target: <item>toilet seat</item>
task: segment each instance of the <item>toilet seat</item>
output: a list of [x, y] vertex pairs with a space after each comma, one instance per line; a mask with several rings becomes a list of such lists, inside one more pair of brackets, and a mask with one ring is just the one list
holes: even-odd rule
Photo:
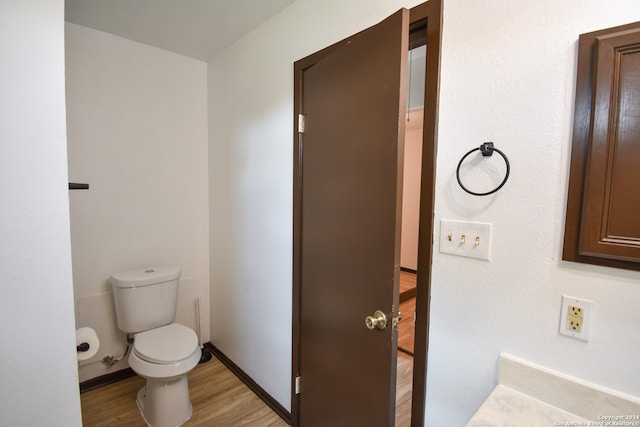
[[136, 334], [134, 338], [133, 351], [139, 358], [150, 363], [165, 364], [174, 364], [190, 357], [199, 346], [197, 336], [193, 330], [185, 326], [175, 323], [174, 323]]
[[199, 363], [202, 353], [195, 332], [188, 327], [178, 324], [171, 324], [159, 328], [139, 333], [134, 336], [133, 348], [128, 357], [128, 362], [131, 369], [139, 375], [148, 379], [167, 381], [176, 379], [186, 374]]

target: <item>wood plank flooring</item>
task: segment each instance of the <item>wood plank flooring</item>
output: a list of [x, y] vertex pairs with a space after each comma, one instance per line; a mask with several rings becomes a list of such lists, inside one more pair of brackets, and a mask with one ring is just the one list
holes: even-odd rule
[[[211, 361], [197, 366], [189, 375], [190, 396], [193, 407], [193, 416], [183, 426], [187, 427], [234, 426], [284, 426], [288, 425], [218, 360], [214, 357]], [[126, 426], [137, 427], [147, 427], [135, 402], [137, 392], [144, 384], [145, 380], [138, 375], [104, 387], [82, 393], [81, 398], [83, 426], [88, 427]]]
[[[197, 366], [189, 375], [190, 394], [193, 407], [193, 416], [183, 425], [187, 427], [218, 427], [237, 426], [274, 427], [287, 426], [286, 422], [275, 413], [217, 359], [213, 357], [211, 361]], [[146, 424], [140, 414], [135, 401], [137, 391], [144, 385], [145, 380], [138, 375], [103, 387], [82, 393], [81, 398], [83, 427], [145, 427]], [[396, 427], [410, 427], [413, 358], [399, 351], [398, 362], [396, 413]]]
[[400, 311], [403, 315], [403, 316], [398, 325], [398, 348], [412, 355], [414, 352], [414, 344], [415, 328], [414, 315], [416, 308], [416, 298], [414, 297], [404, 302], [400, 303]]
[[401, 270], [400, 275], [400, 305], [399, 310], [403, 315], [398, 326], [398, 347], [400, 351], [398, 353], [397, 376], [396, 396], [396, 427], [411, 427], [412, 386], [414, 342], [415, 328], [414, 315], [416, 307], [416, 274]]
[[402, 302], [406, 300], [416, 296], [416, 273], [408, 272], [410, 271], [400, 270], [399, 282], [400, 302]]
[[402, 270], [400, 272], [400, 305], [399, 310], [403, 315], [398, 327], [398, 347], [403, 351], [413, 355], [414, 349], [415, 323], [414, 320], [414, 315], [416, 308], [416, 300], [415, 296], [416, 286], [416, 274]]
[[395, 427], [411, 427], [411, 422], [412, 389], [413, 367], [413, 357], [404, 353], [399, 351], [398, 353], [396, 391], [396, 408]]

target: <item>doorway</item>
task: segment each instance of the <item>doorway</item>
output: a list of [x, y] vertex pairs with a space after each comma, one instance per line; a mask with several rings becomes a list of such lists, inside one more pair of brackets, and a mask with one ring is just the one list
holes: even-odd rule
[[426, 63], [426, 43], [415, 47], [410, 47], [408, 54], [408, 88], [404, 148], [404, 167], [403, 176], [401, 244], [399, 288], [399, 305], [402, 316], [398, 329], [398, 349], [395, 427], [407, 427], [411, 425], [412, 388], [414, 353], [417, 273], [421, 172], [423, 129], [425, 75]]
[[[327, 286], [328, 280], [337, 278], [333, 270], [313, 295], [313, 304], [301, 304], [302, 296], [309, 297], [307, 290], [302, 284], [304, 274], [307, 280], [322, 276], [327, 269], [309, 264], [302, 265], [301, 259], [313, 252], [302, 244], [303, 235], [319, 235], [324, 242], [338, 236], [331, 234], [331, 228], [325, 224], [319, 227], [307, 225], [317, 218], [303, 219], [302, 211], [322, 212], [332, 208], [327, 200], [316, 201], [314, 205], [304, 205], [302, 196], [303, 186], [315, 181], [315, 194], [332, 194], [336, 188], [341, 199], [350, 203], [361, 196], [361, 189], [352, 187], [352, 182], [343, 180], [339, 174], [340, 166], [347, 170], [349, 166], [328, 163], [318, 168], [310, 175], [304, 175], [315, 167], [312, 163], [304, 165], [301, 135], [318, 124], [315, 112], [307, 120], [302, 94], [307, 90], [304, 72], [310, 69], [315, 73], [323, 73], [322, 69], [333, 61], [342, 61], [346, 56], [339, 51], [344, 45], [353, 50], [358, 43], [357, 35], [297, 62], [295, 68], [294, 184], [294, 269], [293, 292], [293, 352], [292, 417], [293, 425], [314, 425], [308, 420], [304, 423], [300, 423], [300, 391], [303, 395], [310, 389], [318, 384], [309, 384], [301, 365], [301, 319], [316, 308], [315, 300], [326, 299], [330, 301], [327, 312], [316, 313], [315, 321], [305, 317], [306, 326], [312, 329], [332, 323], [341, 336], [347, 336], [349, 328], [357, 329], [352, 324], [358, 324], [359, 332], [364, 326], [364, 313], [358, 313], [345, 322], [347, 315], [335, 319], [334, 312], [339, 312], [338, 307], [349, 303], [341, 299], [331, 299], [334, 288]], [[423, 119], [424, 126], [421, 181], [417, 270], [415, 294], [416, 308], [415, 325], [416, 333], [414, 344], [411, 416], [411, 425], [423, 425], [426, 382], [426, 372], [430, 284], [431, 244], [433, 229], [433, 199], [435, 176], [435, 145], [440, 40], [441, 0], [432, 0], [411, 10], [408, 18], [397, 18], [398, 22], [404, 20], [411, 24], [411, 41], [409, 42], [409, 24], [405, 28], [405, 41], [398, 40], [398, 46], [402, 46], [404, 59], [397, 57], [389, 62], [405, 61], [402, 69], [406, 72], [408, 48], [427, 43], [429, 47], [426, 59], [427, 66], [425, 78], [425, 101]], [[361, 340], [381, 343], [378, 348], [385, 350], [371, 352], [359, 360], [350, 362], [353, 366], [352, 375], [326, 381], [312, 400], [318, 407], [302, 410], [328, 411], [321, 401], [323, 396], [342, 395], [341, 399], [332, 402], [344, 408], [343, 416], [362, 421], [371, 415], [369, 409], [363, 410], [362, 414], [357, 413], [357, 399], [362, 399], [370, 403], [373, 395], [382, 396], [382, 402], [395, 398], [397, 334], [393, 334], [398, 308], [399, 279], [400, 227], [399, 217], [391, 215], [388, 224], [396, 223], [393, 234], [385, 238], [393, 247], [391, 251], [383, 250], [377, 245], [381, 242], [375, 239], [364, 244], [360, 242], [356, 253], [387, 252], [387, 259], [394, 260], [394, 269], [381, 269], [377, 275], [384, 282], [380, 292], [387, 294], [390, 301], [396, 301], [388, 308], [384, 308], [390, 328], [375, 328]], [[390, 181], [403, 168], [402, 160], [397, 159], [398, 164], [386, 163], [381, 168], [369, 166], [366, 180], [377, 179], [380, 187], [389, 186], [381, 177], [385, 172]], [[325, 346], [317, 344], [315, 348], [307, 348], [307, 354], [314, 354], [316, 366], [326, 365], [330, 367], [345, 364], [342, 356], [335, 352], [323, 353]], [[368, 356], [388, 351], [392, 358], [383, 360], [393, 360], [393, 366], [388, 366], [387, 373], [375, 371], [366, 375], [363, 366], [373, 363]], [[367, 92], [367, 103], [381, 108], [371, 110], [370, 122], [377, 122], [381, 110], [398, 100], [396, 98], [376, 99], [374, 92]], [[376, 192], [363, 204], [371, 203], [369, 212], [376, 212], [379, 206], [392, 206], [400, 200], [397, 190], [402, 188], [401, 183], [384, 198], [389, 202], [376, 205], [380, 201]], [[328, 87], [317, 90], [317, 103], [325, 102], [328, 110], [338, 110], [337, 105], [328, 98], [328, 94], [350, 90], [350, 86]], [[379, 263], [354, 257], [339, 270], [341, 275], [364, 265], [367, 271]], [[344, 160], [346, 154], [358, 152], [351, 139], [349, 143], [337, 146], [331, 158], [333, 163], [336, 159]], [[324, 257], [334, 271], [335, 263], [344, 262], [344, 258], [331, 249], [323, 253], [315, 253], [312, 258]], [[372, 221], [369, 214], [353, 218], [352, 228], [342, 229], [341, 233], [351, 233], [364, 222]], [[375, 385], [371, 389], [359, 388], [361, 396], [345, 392], [353, 382]], [[372, 69], [358, 63], [355, 68], [362, 66], [360, 75], [371, 79]], [[381, 37], [372, 36], [375, 43], [385, 43], [393, 37], [391, 32]], [[391, 105], [398, 116], [398, 108], [406, 108], [406, 91], [399, 104]], [[368, 298], [371, 292], [367, 287], [365, 292], [356, 293], [356, 299]], [[406, 76], [402, 76], [395, 84], [406, 89]], [[351, 275], [353, 284], [364, 278], [359, 272]], [[375, 425], [394, 425], [392, 417]], [[382, 87], [390, 84], [396, 78], [386, 76]], [[350, 165], [361, 164], [356, 155], [350, 158]], [[333, 77], [342, 77], [343, 72], [326, 71]], [[396, 125], [396, 130], [404, 137], [404, 122], [401, 127]], [[347, 108], [349, 115], [357, 110], [354, 104]], [[348, 340], [343, 340], [341, 345], [350, 346]], [[374, 139], [377, 135], [375, 130], [369, 137]], [[332, 369], [327, 369], [324, 373], [333, 374]], [[398, 137], [397, 146], [404, 145]], [[400, 210], [394, 209], [393, 214], [399, 214]], [[376, 55], [381, 53], [378, 45]], [[363, 232], [358, 236], [369, 236]], [[315, 67], [319, 62], [323, 66]], [[351, 102], [350, 97], [344, 102]], [[319, 382], [315, 377], [313, 383]], [[375, 314], [370, 310], [369, 315]]]

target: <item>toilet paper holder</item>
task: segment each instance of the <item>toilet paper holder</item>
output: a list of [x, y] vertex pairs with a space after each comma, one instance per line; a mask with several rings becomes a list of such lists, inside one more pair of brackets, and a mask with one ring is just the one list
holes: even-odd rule
[[100, 347], [100, 342], [95, 330], [89, 327], [83, 327], [76, 330], [76, 348], [78, 361], [86, 363], [91, 363], [86, 361], [93, 358], [97, 353]]

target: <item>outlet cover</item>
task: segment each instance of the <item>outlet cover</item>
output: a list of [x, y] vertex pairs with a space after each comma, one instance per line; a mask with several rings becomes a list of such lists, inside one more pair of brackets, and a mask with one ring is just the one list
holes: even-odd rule
[[485, 260], [490, 260], [491, 254], [491, 223], [471, 222], [441, 219], [440, 242], [439, 251], [443, 253]]
[[590, 332], [592, 321], [592, 308], [593, 302], [591, 301], [571, 296], [563, 295], [559, 330], [560, 334], [585, 341], [589, 341], [590, 337]]

